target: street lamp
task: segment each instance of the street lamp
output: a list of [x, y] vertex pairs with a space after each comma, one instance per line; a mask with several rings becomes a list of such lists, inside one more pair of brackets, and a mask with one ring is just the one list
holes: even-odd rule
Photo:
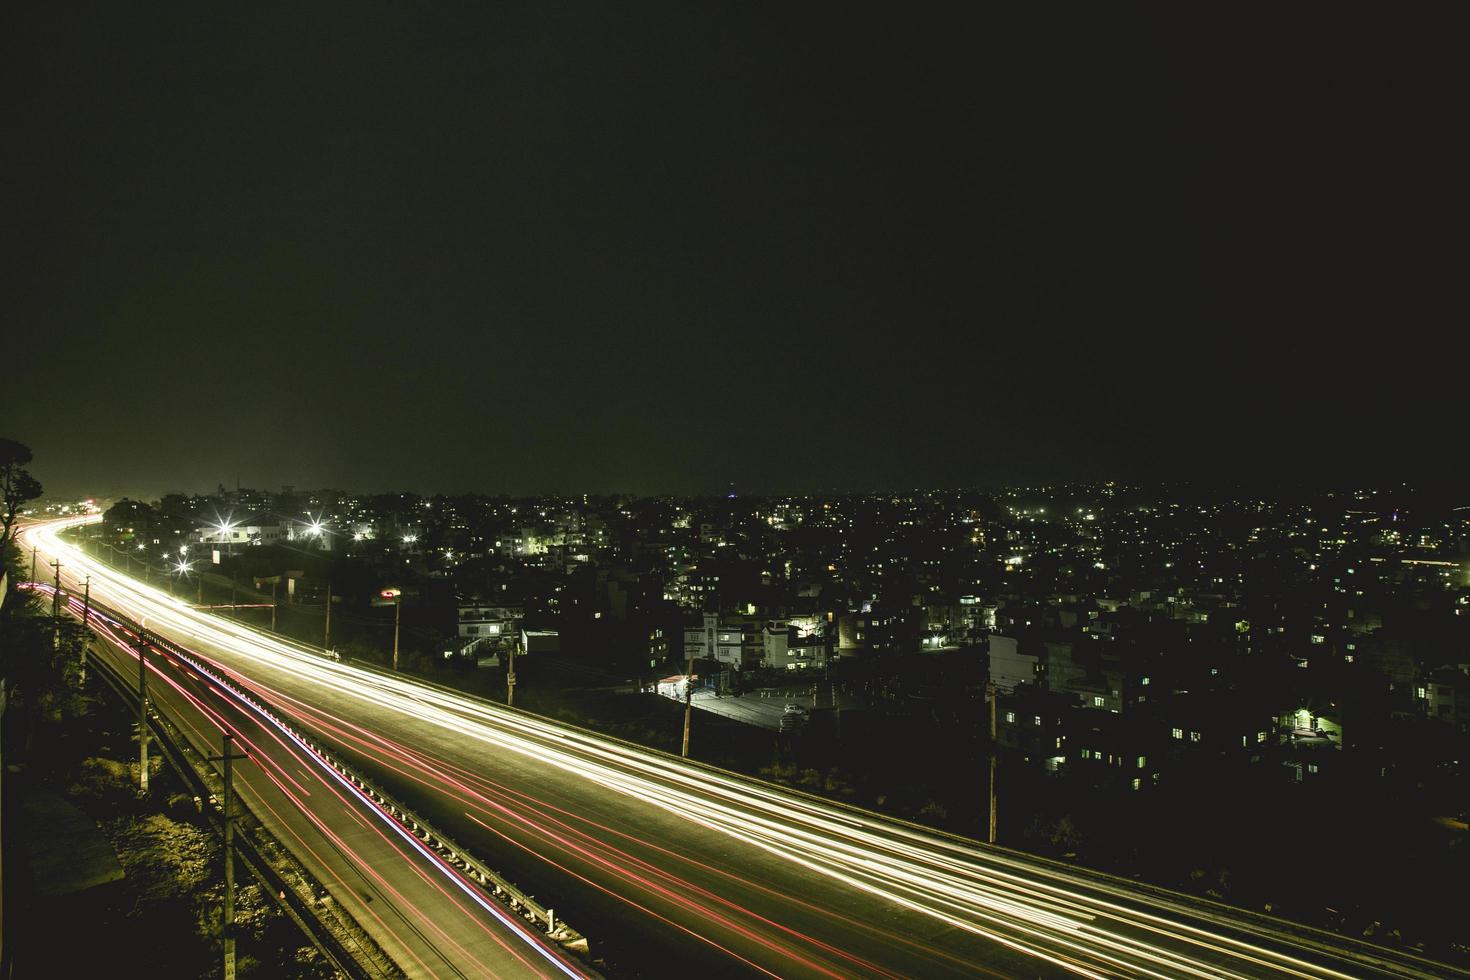
[[325, 533], [326, 526], [326, 522], [319, 517], [313, 517], [308, 513], [309, 520], [301, 523], [304, 525], [302, 532], [305, 536], [319, 538]]
[[394, 627], [392, 657], [392, 667], [395, 672], [399, 670], [399, 639], [402, 590], [397, 587], [389, 587], [380, 591], [380, 597], [386, 600], [392, 600], [394, 607]]
[[233, 555], [233, 532], [239, 525], [228, 518], [220, 519], [217, 514], [217, 523], [211, 526], [211, 530], [220, 537], [227, 547], [227, 554]]
[[[186, 580], [189, 573], [193, 571], [192, 567], [193, 563], [182, 557], [174, 565], [174, 572], [179, 575], [181, 581]], [[201, 571], [197, 577], [197, 590], [196, 605], [203, 606], [202, 595], [204, 575]]]

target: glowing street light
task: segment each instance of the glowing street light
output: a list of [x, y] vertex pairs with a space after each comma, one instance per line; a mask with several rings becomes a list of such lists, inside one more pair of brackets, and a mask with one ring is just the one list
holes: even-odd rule
[[233, 533], [239, 525], [228, 518], [219, 518], [216, 513], [217, 523], [211, 528], [227, 546], [227, 553], [233, 555]]

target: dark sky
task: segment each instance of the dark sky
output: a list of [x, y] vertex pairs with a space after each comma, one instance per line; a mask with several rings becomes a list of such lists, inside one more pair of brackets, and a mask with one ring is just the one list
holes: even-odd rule
[[1119, 20], [953, 21], [894, 5], [881, 15], [783, 4], [540, 4], [236, 5], [217, 11], [9, 4], [0, 21], [0, 260], [7, 371], [0, 432], [35, 448], [35, 474], [57, 491], [107, 494], [243, 484], [498, 492], [854, 489], [1114, 478], [1444, 479], [1464, 452], [1463, 201], [1451, 54], [1423, 48], [1434, 25], [1132, 22]]

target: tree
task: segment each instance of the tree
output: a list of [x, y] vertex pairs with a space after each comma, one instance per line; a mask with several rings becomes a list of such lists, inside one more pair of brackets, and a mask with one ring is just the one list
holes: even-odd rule
[[40, 496], [42, 491], [41, 484], [23, 467], [32, 460], [32, 453], [29, 447], [10, 439], [0, 437], [0, 508], [0, 522], [4, 522], [0, 534], [0, 555], [6, 554], [12, 538], [14, 522], [17, 514], [25, 503]]
[[0, 611], [0, 678], [25, 712], [25, 749], [29, 752], [39, 725], [80, 714], [84, 708], [78, 677], [81, 651], [87, 632], [80, 624], [69, 620], [55, 621], [48, 615], [47, 604], [35, 593], [16, 592]]

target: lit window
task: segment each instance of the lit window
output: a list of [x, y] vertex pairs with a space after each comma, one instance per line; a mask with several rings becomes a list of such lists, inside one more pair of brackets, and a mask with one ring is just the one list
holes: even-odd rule
[[1103, 707], [1105, 703], [1105, 698], [1102, 696], [1093, 696], [1092, 700], [1094, 707]]
[[1184, 735], [1183, 730], [1180, 728], [1176, 727], [1172, 729], [1172, 737], [1176, 739], [1183, 739]]
[[1141, 686], [1147, 686], [1150, 682], [1150, 678], [1145, 676], [1141, 678], [1140, 683]]
[[1196, 743], [1201, 742], [1201, 734], [1196, 731], [1190, 731], [1190, 741]]
[[1016, 722], [1016, 716], [1015, 712], [1007, 712], [1005, 716], [1006, 723], [1013, 724]]
[[1144, 768], [1146, 760], [1145, 756], [1141, 756], [1137, 758], [1137, 768]]
[[1081, 757], [1084, 759], [1091, 759], [1091, 750], [1085, 748], [1081, 750]]
[[1034, 726], [1039, 728], [1042, 724], [1042, 716], [1036, 715], [1034, 718]]
[[1131, 782], [1131, 786], [1133, 790], [1141, 790], [1142, 782], [1141, 778], [1134, 778]]
[[1266, 743], [1267, 737], [1267, 733], [1263, 731], [1257, 733], [1256, 739], [1258, 744]]

